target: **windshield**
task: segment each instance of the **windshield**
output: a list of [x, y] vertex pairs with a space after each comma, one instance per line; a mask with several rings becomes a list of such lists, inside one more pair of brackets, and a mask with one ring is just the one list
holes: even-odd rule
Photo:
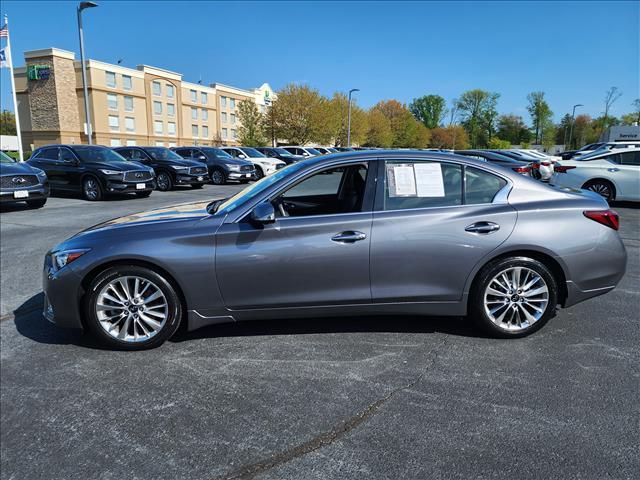
[[153, 159], [157, 160], [183, 160], [183, 158], [171, 150], [165, 147], [146, 147], [145, 151], [150, 154]]
[[293, 163], [270, 175], [265, 177], [249, 186], [235, 195], [227, 199], [217, 207], [214, 213], [219, 214], [224, 214], [228, 213], [238, 206], [244, 203], [262, 192], [281, 179], [305, 167], [305, 162], [296, 162], [298, 163]]
[[265, 157], [265, 155], [253, 148], [245, 147], [240, 147], [241, 150], [250, 157], [254, 158], [258, 157]]
[[270, 150], [274, 151], [273, 152], [283, 156], [294, 156], [290, 152], [282, 148], [274, 148]]
[[128, 160], [109, 148], [98, 146], [74, 146], [73, 149], [83, 162], [104, 162], [108, 163], [119, 162], [128, 162]]
[[306, 148], [306, 151], [312, 155], [322, 155], [322, 153], [314, 148]]
[[207, 154], [213, 155], [217, 157], [226, 158], [234, 158], [229, 153], [221, 149], [217, 148], [202, 148], [203, 151]]
[[15, 160], [7, 155], [3, 152], [0, 151], [0, 163], [3, 164], [9, 164], [16, 163], [16, 160]]

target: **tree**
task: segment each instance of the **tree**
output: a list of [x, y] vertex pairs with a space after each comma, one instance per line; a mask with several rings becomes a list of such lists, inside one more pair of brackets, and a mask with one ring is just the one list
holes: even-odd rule
[[528, 128], [524, 122], [521, 116], [510, 114], [508, 115], [503, 115], [498, 118], [496, 135], [501, 139], [509, 141], [511, 145], [519, 145], [530, 141], [531, 134]]
[[511, 142], [507, 140], [502, 140], [497, 137], [493, 137], [495, 138], [490, 139], [488, 145], [489, 149], [507, 149], [511, 148]]
[[[348, 114], [349, 108], [348, 97], [344, 93], [336, 92], [331, 99], [324, 104], [327, 110], [325, 113], [325, 125], [316, 141], [323, 144], [331, 144], [337, 146], [347, 146]], [[354, 99], [352, 99], [351, 106], [351, 143], [360, 145], [366, 141], [367, 127], [367, 113], [357, 105]]]
[[542, 138], [543, 126], [552, 118], [553, 113], [544, 98], [545, 94], [544, 92], [533, 92], [527, 95], [528, 104], [527, 109], [532, 119], [534, 131], [535, 131], [535, 143], [540, 144]]
[[402, 148], [414, 146], [416, 142], [416, 137], [418, 134], [418, 123], [406, 106], [395, 100], [390, 100], [386, 101], [381, 101], [372, 108], [379, 111], [386, 117], [389, 122], [392, 134], [392, 147], [397, 148]]
[[242, 145], [251, 146], [264, 146], [266, 143], [263, 124], [264, 119], [255, 102], [250, 100], [244, 100], [240, 102], [238, 110], [238, 117], [240, 124], [238, 131], [239, 140]]
[[368, 127], [366, 132], [364, 146], [370, 146], [388, 148], [393, 144], [393, 133], [388, 119], [380, 110], [373, 108], [367, 114], [368, 119], [367, 124]]
[[632, 103], [633, 108], [634, 106], [634, 112], [636, 116], [636, 120], [635, 120], [640, 126], [640, 98], [636, 98]]
[[622, 96], [622, 92], [619, 91], [618, 87], [613, 86], [606, 92], [604, 101], [605, 103], [605, 108], [603, 113], [602, 132], [611, 125], [608, 120], [609, 116], [609, 112], [612, 105]]
[[458, 149], [460, 150], [470, 148], [469, 138], [466, 130], [462, 126], [456, 125], [451, 125], [446, 127], [441, 127], [431, 130], [430, 147], [437, 148]]
[[429, 146], [431, 135], [431, 131], [425, 126], [421, 122], [416, 121], [416, 129], [413, 141], [409, 146], [413, 148], [425, 148]]
[[570, 148], [578, 148], [588, 143], [592, 143], [593, 135], [592, 121], [591, 116], [584, 114], [575, 117], [573, 129], [573, 134], [569, 141]]
[[556, 143], [559, 144], [566, 145], [570, 144], [570, 140], [568, 137], [571, 131], [571, 125], [573, 122], [572, 116], [568, 113], [563, 116], [559, 125], [556, 132]]
[[461, 113], [463, 121], [463, 125], [469, 134], [472, 147], [477, 147], [481, 145], [486, 145], [494, 130], [494, 122], [497, 115], [496, 107], [499, 94], [478, 89], [474, 89], [463, 93], [457, 103], [458, 108]]
[[322, 135], [326, 121], [326, 114], [327, 110], [325, 104], [326, 100], [316, 90], [304, 85], [289, 84], [277, 93], [277, 98], [273, 103], [273, 130], [276, 138], [286, 139], [290, 143], [303, 145], [312, 140]]
[[15, 135], [17, 134], [15, 118], [15, 114], [7, 110], [3, 110], [0, 113], [0, 135]]
[[640, 120], [637, 113], [628, 113], [621, 116], [621, 124], [624, 125], [632, 125], [635, 123], [639, 123], [640, 121]]
[[446, 100], [442, 97], [438, 95], [426, 95], [415, 99], [409, 104], [409, 109], [415, 118], [423, 124], [426, 128], [431, 129], [440, 126], [447, 112], [446, 105]]

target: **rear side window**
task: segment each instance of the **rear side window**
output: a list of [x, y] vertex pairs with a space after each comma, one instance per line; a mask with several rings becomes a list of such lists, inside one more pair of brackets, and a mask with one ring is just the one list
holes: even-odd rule
[[621, 165], [627, 165], [640, 166], [640, 151], [636, 151], [634, 152], [628, 152], [622, 153], [618, 155]]
[[471, 167], [466, 167], [465, 172], [465, 204], [478, 204], [491, 203], [497, 194], [507, 183], [504, 179], [485, 171]]

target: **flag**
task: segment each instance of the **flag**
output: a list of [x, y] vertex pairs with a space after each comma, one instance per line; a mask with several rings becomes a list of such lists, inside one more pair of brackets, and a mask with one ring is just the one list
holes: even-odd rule
[[8, 26], [6, 23], [4, 26], [0, 28], [0, 38], [8, 38], [9, 34], [8, 30]]
[[11, 63], [11, 59], [10, 52], [7, 48], [2, 48], [4, 49], [0, 49], [0, 68], [10, 68], [12, 67]]

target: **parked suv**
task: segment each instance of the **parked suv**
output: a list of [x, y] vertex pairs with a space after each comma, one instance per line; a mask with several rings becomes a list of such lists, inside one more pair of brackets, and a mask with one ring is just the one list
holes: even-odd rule
[[223, 150], [236, 158], [250, 161], [255, 167], [255, 178], [259, 179], [274, 172], [282, 167], [286, 166], [286, 163], [275, 158], [268, 157], [254, 148], [248, 147], [224, 147]]
[[159, 146], [153, 147], [136, 147], [120, 147], [113, 149], [127, 159], [141, 163], [154, 169], [156, 176], [157, 189], [161, 191], [167, 191], [172, 189], [176, 185], [189, 185], [193, 188], [202, 188], [203, 184], [207, 183], [209, 179], [207, 167], [196, 161], [183, 158], [168, 148]]
[[309, 147], [295, 146], [286, 146], [282, 148], [295, 155], [299, 155], [308, 158], [316, 156], [322, 155], [322, 153], [314, 148]]
[[295, 162], [304, 159], [305, 157], [301, 155], [295, 155], [282, 148], [276, 147], [256, 147], [255, 149], [268, 157], [275, 158], [284, 161], [287, 165]]
[[80, 192], [85, 200], [96, 201], [103, 199], [107, 194], [120, 193], [133, 193], [139, 197], [148, 197], [156, 186], [154, 170], [135, 162], [129, 161], [113, 150], [103, 146], [81, 145], [49, 145], [35, 150], [27, 163], [46, 172], [52, 191]]
[[43, 170], [33, 167], [26, 163], [18, 162], [4, 153], [0, 151], [0, 203], [5, 204], [25, 201], [30, 208], [40, 208], [44, 206], [49, 195], [49, 186], [46, 174]]
[[172, 149], [183, 158], [194, 160], [206, 164], [208, 169], [209, 175], [213, 184], [222, 185], [229, 181], [238, 181], [242, 183], [248, 183], [255, 175], [255, 169], [252, 163], [248, 161], [235, 158], [220, 148], [208, 147], [197, 147], [179, 147]]

